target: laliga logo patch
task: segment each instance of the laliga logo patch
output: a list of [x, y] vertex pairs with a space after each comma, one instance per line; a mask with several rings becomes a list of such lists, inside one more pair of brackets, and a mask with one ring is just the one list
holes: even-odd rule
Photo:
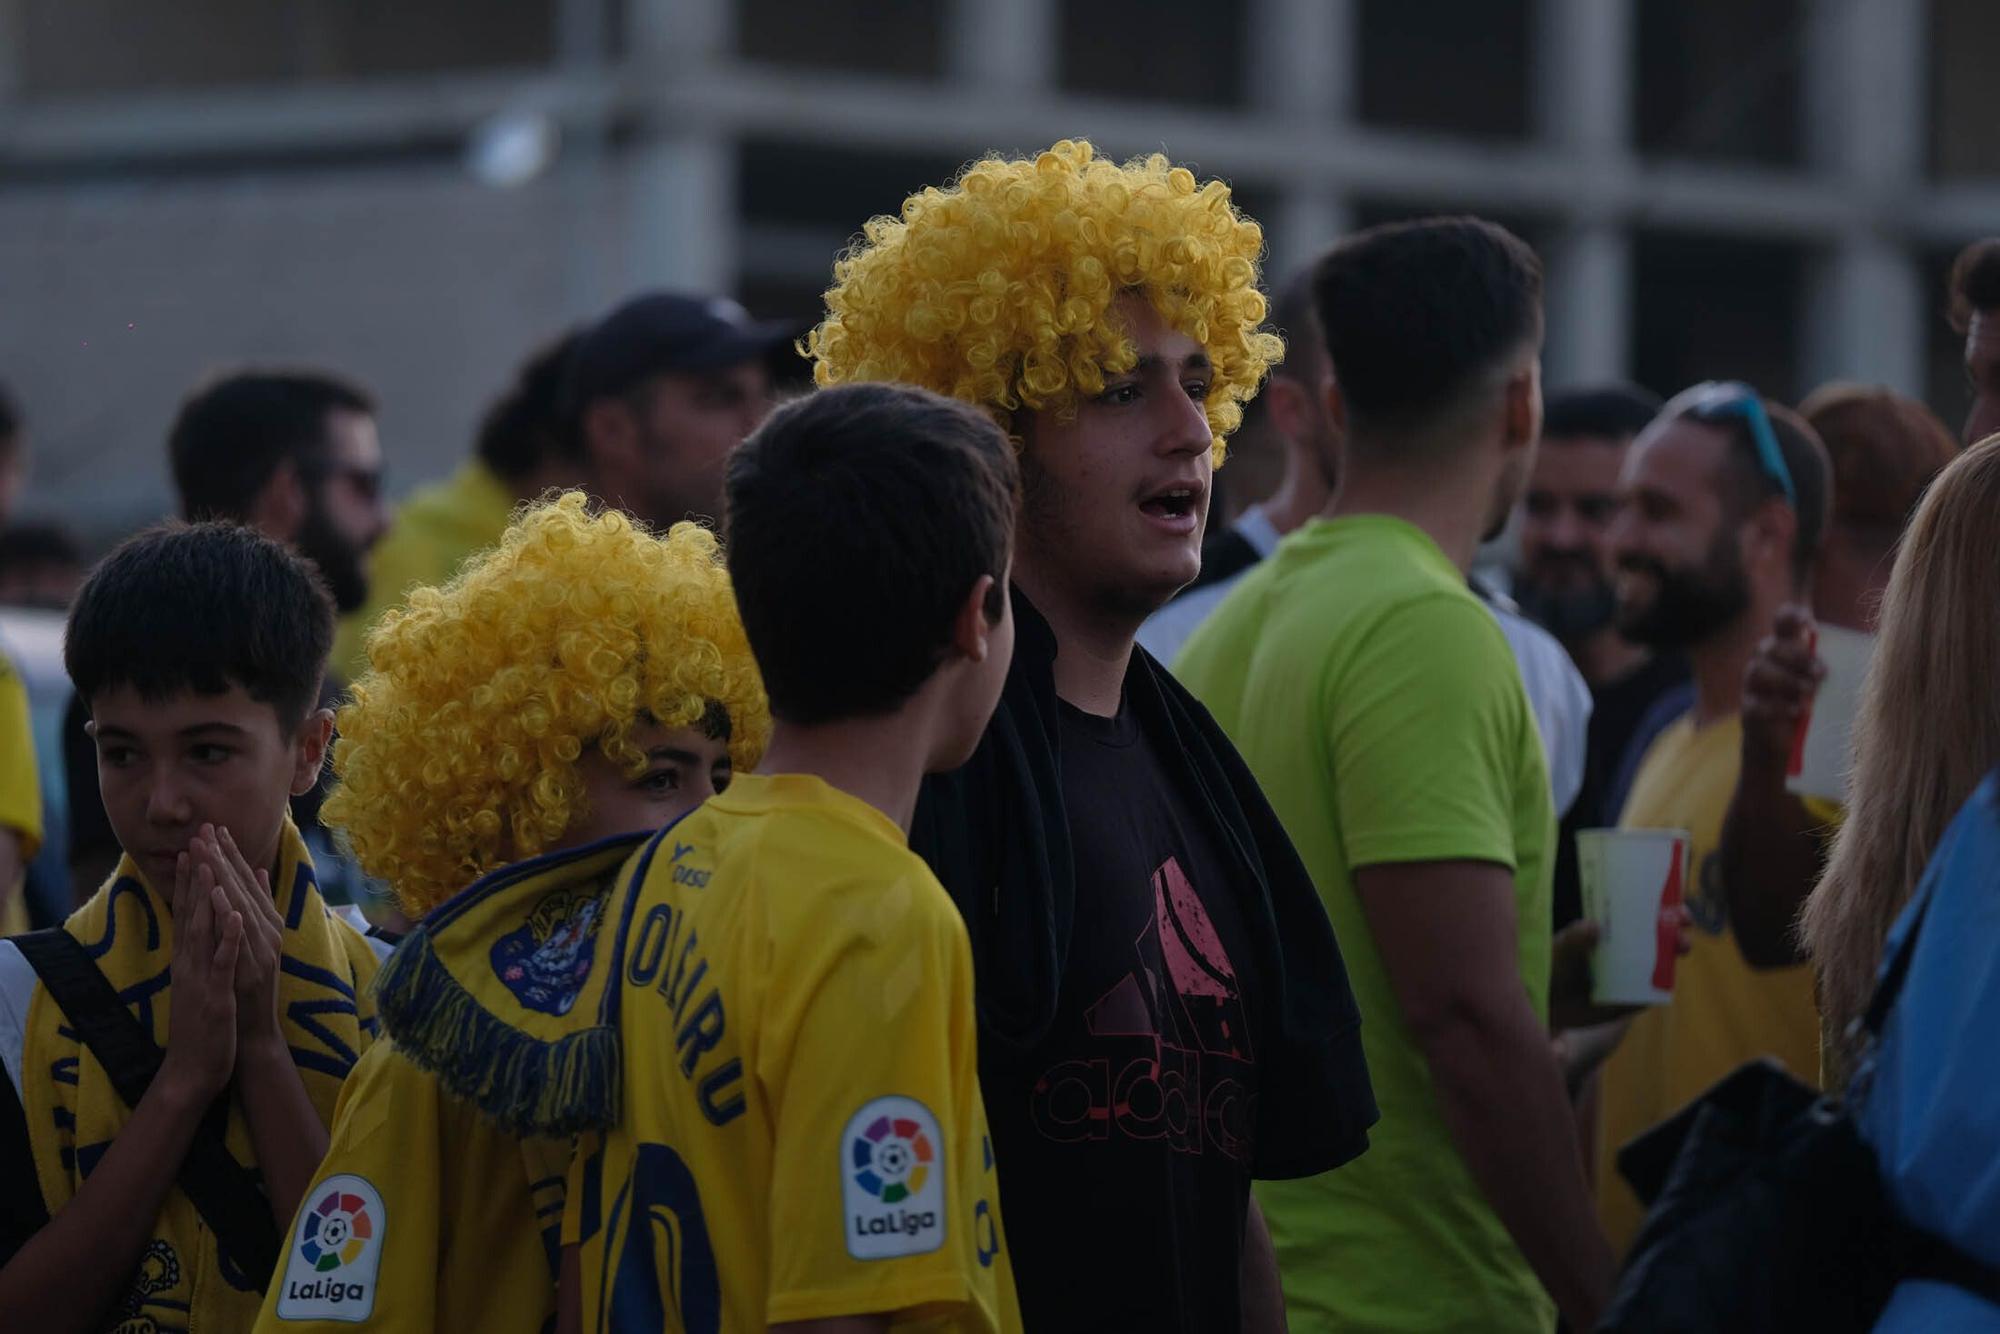
[[907, 1097], [889, 1096], [872, 1100], [853, 1115], [842, 1136], [842, 1175], [847, 1228], [846, 1245], [851, 1256], [864, 1261], [935, 1252], [946, 1238], [945, 1173], [942, 1162], [943, 1138], [934, 1117], [923, 1104]]
[[348, 1173], [330, 1177], [309, 1194], [281, 1281], [276, 1313], [283, 1320], [366, 1321], [372, 1313], [386, 1217], [380, 1195], [365, 1178]]

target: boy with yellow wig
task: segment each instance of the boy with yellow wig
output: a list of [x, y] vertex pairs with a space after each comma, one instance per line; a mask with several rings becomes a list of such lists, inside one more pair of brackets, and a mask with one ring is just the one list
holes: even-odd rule
[[389, 883], [418, 926], [384, 970], [379, 991], [387, 1042], [363, 1059], [343, 1092], [328, 1153], [295, 1219], [258, 1328], [542, 1330], [553, 1315], [569, 1138], [526, 1133], [546, 1101], [608, 1079], [603, 1037], [580, 1020], [611, 875], [635, 846], [755, 765], [770, 731], [767, 705], [712, 533], [687, 523], [659, 537], [573, 492], [520, 513], [499, 542], [441, 588], [420, 588], [369, 637], [370, 668], [339, 718], [338, 787], [325, 810], [369, 873]]
[[808, 338], [820, 384], [889, 379], [915, 383], [980, 407], [1013, 437], [1024, 480], [1011, 587], [1019, 644], [1000, 704], [979, 750], [962, 771], [927, 781], [910, 838], [956, 900], [971, 932], [979, 988], [980, 1059], [1025, 1325], [1034, 1330], [1281, 1328], [1277, 1272], [1249, 1181], [1326, 1172], [1362, 1151], [1375, 1110], [1342, 959], [1314, 886], [1243, 763], [1204, 709], [1133, 642], [1141, 622], [1198, 573], [1213, 465], [1283, 344], [1260, 326], [1267, 308], [1257, 287], [1262, 231], [1232, 205], [1229, 189], [1154, 156], [1119, 165], [1067, 140], [1032, 158], [978, 160], [948, 186], [917, 192], [837, 264], [823, 322]]

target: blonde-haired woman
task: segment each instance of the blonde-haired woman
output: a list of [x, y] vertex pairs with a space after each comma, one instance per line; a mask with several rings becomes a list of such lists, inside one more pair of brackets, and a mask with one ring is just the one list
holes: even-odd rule
[[[1804, 913], [1803, 935], [1819, 969], [1830, 1064], [1843, 1066], [1857, 1127], [1873, 1152], [1890, 1212], [1901, 1235], [1889, 1248], [1899, 1280], [1874, 1327], [1879, 1334], [2000, 1330], [2000, 1160], [2000, 1072], [1988, 1055], [2000, 1016], [2000, 746], [2000, 435], [1975, 445], [1938, 477], [1907, 535], [1883, 603], [1881, 639], [1857, 720], [1853, 801], [1830, 866]], [[1852, 1034], [1849, 1022], [1865, 1012], [1869, 1032]]]
[[1989, 770], [2000, 763], [2000, 435], [1969, 448], [1939, 474], [1922, 501], [1901, 544], [1881, 607], [1878, 643], [1856, 716], [1849, 807], [1825, 874], [1803, 909], [1800, 935], [1817, 972], [1829, 1088], [1835, 1086], [1852, 1056], [1844, 1034], [1868, 1002], [1887, 932], [1915, 888], [1946, 826]]

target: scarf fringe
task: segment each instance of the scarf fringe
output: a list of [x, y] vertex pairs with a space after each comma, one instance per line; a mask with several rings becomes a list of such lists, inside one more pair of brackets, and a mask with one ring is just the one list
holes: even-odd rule
[[401, 1052], [504, 1129], [519, 1136], [565, 1136], [612, 1126], [621, 1100], [617, 1029], [598, 1023], [548, 1042], [532, 1037], [491, 1014], [440, 962], [422, 928], [409, 935], [382, 967], [376, 981], [379, 1018]]

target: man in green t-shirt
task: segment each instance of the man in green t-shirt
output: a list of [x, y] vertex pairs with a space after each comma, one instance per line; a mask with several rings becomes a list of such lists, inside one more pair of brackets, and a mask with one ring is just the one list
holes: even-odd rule
[[1613, 1282], [1613, 1256], [1593, 1213], [1571, 1110], [1549, 1043], [1550, 899], [1555, 823], [1541, 741], [1504, 633], [1467, 588], [1465, 573], [1478, 543], [1499, 529], [1527, 478], [1540, 425], [1541, 270], [1533, 252], [1501, 227], [1472, 218], [1397, 224], [1357, 234], [1327, 253], [1315, 273], [1315, 298], [1331, 363], [1328, 410], [1345, 442], [1343, 492], [1245, 579], [1186, 645], [1174, 668], [1240, 747], [1309, 868], [1346, 948], [1382, 1117], [1369, 1154], [1333, 1175], [1257, 1185], [1278, 1253], [1292, 1330], [1483, 1330], [1546, 1334], [1558, 1308], [1573, 1328], [1592, 1328]]

